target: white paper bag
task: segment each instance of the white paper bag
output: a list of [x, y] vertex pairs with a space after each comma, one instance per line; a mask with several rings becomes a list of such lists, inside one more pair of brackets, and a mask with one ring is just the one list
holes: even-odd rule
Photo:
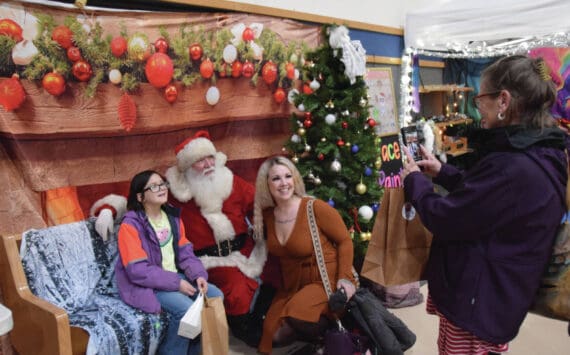
[[200, 292], [198, 296], [194, 302], [184, 315], [180, 322], [178, 331], [178, 335], [192, 339], [193, 339], [201, 333], [201, 316], [204, 303], [204, 295]]

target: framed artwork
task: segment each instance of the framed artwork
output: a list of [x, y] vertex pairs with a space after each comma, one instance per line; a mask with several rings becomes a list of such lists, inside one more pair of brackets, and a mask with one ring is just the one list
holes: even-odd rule
[[399, 133], [399, 127], [397, 117], [396, 103], [391, 69], [386, 67], [369, 67], [364, 78], [368, 88], [369, 103], [371, 106], [369, 114], [377, 123], [377, 133], [381, 136], [393, 135]]

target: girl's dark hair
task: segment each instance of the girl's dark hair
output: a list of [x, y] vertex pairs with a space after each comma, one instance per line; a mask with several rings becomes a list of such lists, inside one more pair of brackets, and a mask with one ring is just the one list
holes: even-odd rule
[[545, 71], [547, 66], [542, 58], [532, 58], [522, 55], [514, 55], [500, 59], [485, 69], [481, 75], [486, 81], [487, 86], [486, 90], [490, 92], [504, 90], [508, 90], [512, 98], [506, 113], [507, 118], [519, 117], [521, 125], [531, 128], [541, 128], [550, 126], [554, 124], [550, 111], [556, 99], [556, 89], [550, 77]]
[[164, 182], [167, 179], [161, 174], [156, 171], [152, 170], [145, 170], [135, 175], [132, 179], [130, 185], [129, 193], [127, 201], [127, 209], [137, 211], [144, 210], [144, 207], [141, 202], [138, 201], [137, 194], [142, 193], [151, 176], [155, 174], [161, 177]]

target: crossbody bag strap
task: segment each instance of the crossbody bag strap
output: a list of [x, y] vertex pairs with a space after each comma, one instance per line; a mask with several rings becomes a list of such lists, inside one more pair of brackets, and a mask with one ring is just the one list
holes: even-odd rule
[[309, 223], [309, 227], [311, 235], [316, 258], [319, 271], [324, 287], [328, 297], [330, 297], [332, 293], [330, 282], [326, 268], [321, 244], [319, 235], [318, 228], [315, 218], [314, 211], [313, 207], [314, 199], [310, 199], [307, 203], [307, 215]]

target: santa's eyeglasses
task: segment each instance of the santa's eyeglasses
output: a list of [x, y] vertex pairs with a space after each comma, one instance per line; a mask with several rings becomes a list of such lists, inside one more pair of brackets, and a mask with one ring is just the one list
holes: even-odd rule
[[143, 190], [143, 192], [149, 191], [149, 190], [154, 193], [156, 193], [160, 191], [161, 190], [165, 190], [169, 188], [169, 184], [168, 182], [164, 182], [160, 184], [153, 184]]

